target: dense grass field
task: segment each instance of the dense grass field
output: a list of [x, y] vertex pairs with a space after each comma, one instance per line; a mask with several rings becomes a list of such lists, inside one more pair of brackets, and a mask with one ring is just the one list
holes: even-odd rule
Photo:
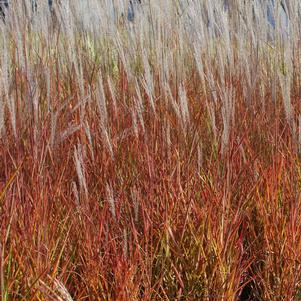
[[280, 15], [280, 1], [274, 7], [275, 29], [267, 22], [266, 9], [255, 1], [228, 1], [229, 10], [219, 1], [146, 0], [136, 7], [133, 22], [127, 21], [127, 1], [96, 0], [82, 1], [65, 0], [49, 9], [45, 0], [33, 14], [30, 1], [14, 1], [0, 27], [0, 301], [17, 300], [116, 300], [120, 301], [151, 300], [224, 300], [301, 300], [301, 31], [301, 4], [298, 0], [282, 1], [289, 16], [289, 23], [283, 26]]

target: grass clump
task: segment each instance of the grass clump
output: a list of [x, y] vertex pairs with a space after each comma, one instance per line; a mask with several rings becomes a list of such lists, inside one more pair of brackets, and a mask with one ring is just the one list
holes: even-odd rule
[[[260, 2], [228, 1], [229, 9], [220, 1], [145, 1], [137, 5], [133, 22], [126, 20], [126, 7], [119, 1], [95, 1], [55, 2], [51, 11], [45, 6], [40, 6], [32, 14], [29, 1], [13, 2], [0, 27], [0, 262], [1, 300], [299, 300], [301, 275], [300, 182], [300, 34], [297, 22], [301, 12], [299, 0], [285, 1], [289, 21], [287, 28], [276, 18], [274, 29], [267, 21]], [[275, 5], [274, 14], [278, 17], [281, 6]]]

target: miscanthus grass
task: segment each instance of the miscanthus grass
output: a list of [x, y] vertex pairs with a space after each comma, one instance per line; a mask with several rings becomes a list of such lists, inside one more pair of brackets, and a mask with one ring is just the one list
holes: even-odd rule
[[[109, 0], [77, 1], [54, 1], [50, 10], [45, 0], [38, 3], [37, 10], [32, 12], [31, 1], [12, 1], [0, 25], [0, 300], [301, 300], [301, 204], [300, 200], [301, 178], [300, 36], [301, 4], [298, 0], [266, 2], [258, 0], [250, 1], [201, 1], [167, 0], [137, 1]], [[128, 4], [135, 13], [128, 17]]]

